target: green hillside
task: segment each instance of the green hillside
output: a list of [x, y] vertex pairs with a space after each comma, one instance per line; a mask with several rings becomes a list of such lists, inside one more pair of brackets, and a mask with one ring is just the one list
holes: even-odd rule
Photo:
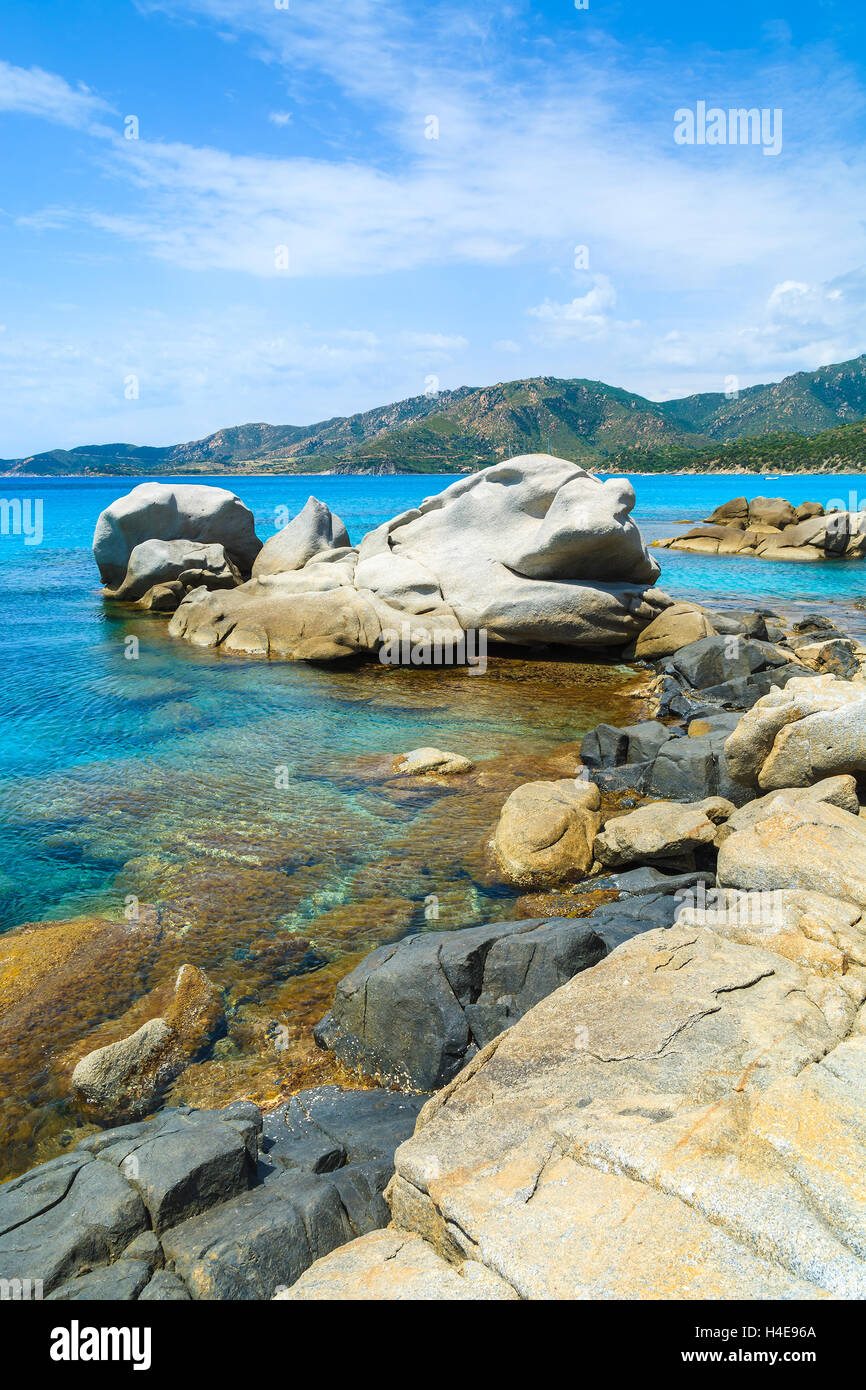
[[862, 468], [863, 431], [857, 423], [866, 420], [866, 360], [865, 356], [807, 373], [798, 373], [777, 383], [744, 389], [735, 401], [711, 392], [661, 404], [598, 381], [542, 377], [411, 398], [375, 409], [306, 426], [250, 424], [223, 429], [201, 440], [158, 448], [119, 443], [52, 451], [20, 459], [0, 460], [0, 473], [45, 475], [152, 475], [186, 473], [469, 472], [515, 454], [548, 451], [600, 470], [742, 469], [748, 471]]

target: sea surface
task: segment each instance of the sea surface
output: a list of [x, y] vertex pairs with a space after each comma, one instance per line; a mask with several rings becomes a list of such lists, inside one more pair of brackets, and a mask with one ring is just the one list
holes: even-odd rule
[[[516, 895], [491, 876], [483, 848], [507, 791], [573, 745], [601, 719], [624, 723], [641, 716], [630, 670], [613, 662], [493, 660], [486, 676], [390, 669], [377, 665], [322, 667], [229, 658], [169, 638], [164, 618], [112, 608], [103, 601], [90, 547], [99, 511], [142, 479], [4, 479], [0, 498], [42, 499], [44, 536], [38, 545], [0, 534], [0, 933], [25, 923], [128, 918], [131, 904], [145, 904], [164, 924], [163, 944], [122, 996], [95, 977], [89, 1016], [103, 1042], [137, 1027], [148, 998], [185, 959], [202, 966], [225, 991], [230, 1005], [229, 1035], [176, 1098], [221, 1100], [240, 1087], [259, 1097], [291, 1085], [305, 1047], [273, 1055], [274, 1036], [298, 1038], [334, 981], [367, 950], [411, 931], [464, 925], [513, 914]], [[0, 1145], [7, 1145], [1, 1174], [58, 1151], [80, 1127], [64, 1079], [82, 1031], [58, 997], [50, 1002], [39, 1041], [0, 1041]], [[866, 562], [783, 565], [655, 550], [667, 592], [708, 602], [781, 607], [841, 605], [848, 618], [863, 618], [849, 605], [866, 593]], [[352, 539], [450, 484], [452, 477], [220, 477], [182, 479], [232, 488], [253, 509], [261, 538], [272, 535], [279, 507], [294, 515], [313, 492], [344, 519]], [[856, 505], [863, 475], [759, 479], [727, 475], [635, 477], [636, 517], [648, 539], [664, 536], [737, 494], [785, 495], [789, 500]], [[467, 754], [483, 770], [466, 790], [407, 791], [390, 776], [390, 757], [425, 743]]]

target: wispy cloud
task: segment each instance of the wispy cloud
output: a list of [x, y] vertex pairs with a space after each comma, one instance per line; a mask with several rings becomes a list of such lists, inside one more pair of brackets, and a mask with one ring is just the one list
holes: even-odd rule
[[36, 67], [22, 69], [0, 59], [0, 112], [15, 112], [42, 118], [65, 125], [82, 128], [96, 127], [99, 119], [111, 110], [109, 104], [82, 84], [74, 88], [61, 77]]
[[[299, 420], [369, 404], [420, 388], [419, 367], [445, 364], [477, 385], [503, 371], [503, 354], [522, 372], [596, 376], [658, 396], [718, 387], [728, 371], [753, 380], [855, 354], [866, 346], [862, 266], [866, 266], [866, 160], [858, 136], [865, 98], [856, 73], [833, 49], [796, 50], [784, 26], [767, 30], [775, 49], [729, 54], [620, 46], [597, 23], [585, 42], [579, 25], [555, 46], [534, 34], [531, 6], [451, 0], [423, 8], [403, 0], [294, 0], [282, 11], [269, 0], [137, 0], [139, 8], [234, 40], [233, 59], [266, 63], [270, 87], [249, 129], [228, 148], [197, 142], [176, 124], [162, 128], [182, 138], [124, 140], [103, 98], [52, 73], [0, 67], [0, 106], [91, 131], [95, 184], [74, 198], [34, 200], [19, 225], [53, 236], [58, 228], [98, 232], [98, 248], [114, 243], [158, 276], [213, 275], [215, 298], [236, 274], [264, 298], [280, 278], [321, 297], [330, 321], [347, 325], [317, 337], [276, 292], [269, 322], [236, 316], [224, 355], [167, 303], [159, 331], [202, 364], [195, 380], [149, 320], [139, 343], [140, 361], [166, 403], [185, 395], [195, 419], [230, 398], [233, 411]], [[673, 144], [673, 112], [704, 97], [721, 105], [784, 107], [785, 150], [770, 161], [754, 148], [696, 149]], [[82, 386], [76, 365], [94, 347], [95, 411], [110, 417], [116, 370], [84, 330], [69, 342], [69, 400]], [[439, 317], [436, 290], [446, 275], [468, 290], [449, 317]], [[303, 411], [279, 389], [288, 380], [308, 383]], [[577, 245], [588, 247], [590, 271], [574, 268]], [[436, 312], [417, 313], [414, 300], [426, 295]], [[302, 136], [315, 106], [316, 139]], [[291, 140], [270, 130], [290, 125]]]

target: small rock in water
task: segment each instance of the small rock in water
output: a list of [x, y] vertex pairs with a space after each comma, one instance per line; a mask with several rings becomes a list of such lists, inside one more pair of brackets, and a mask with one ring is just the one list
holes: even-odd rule
[[398, 775], [449, 774], [468, 772], [472, 767], [471, 761], [462, 755], [432, 747], [422, 747], [397, 756], [394, 760], [394, 770]]
[[128, 1037], [90, 1052], [76, 1065], [72, 1078], [73, 1094], [88, 1115], [106, 1122], [145, 1115], [154, 1109], [167, 1086], [213, 1041], [224, 1026], [224, 1010], [221, 996], [206, 975], [196, 967], [187, 964], [181, 967], [176, 980], [174, 998], [165, 1015], [149, 1020]]

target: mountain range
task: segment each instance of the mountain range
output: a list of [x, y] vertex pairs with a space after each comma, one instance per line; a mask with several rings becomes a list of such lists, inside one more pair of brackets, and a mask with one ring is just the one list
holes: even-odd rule
[[777, 383], [749, 387], [734, 395], [705, 393], [659, 403], [598, 381], [538, 377], [479, 388], [461, 387], [306, 426], [249, 424], [223, 429], [201, 440], [163, 447], [116, 444], [88, 445], [0, 461], [0, 473], [7, 475], [157, 475], [161, 474], [466, 472], [521, 453], [550, 452], [599, 471], [839, 470], [860, 470], [866, 464], [866, 354], [849, 361], [789, 376]]

